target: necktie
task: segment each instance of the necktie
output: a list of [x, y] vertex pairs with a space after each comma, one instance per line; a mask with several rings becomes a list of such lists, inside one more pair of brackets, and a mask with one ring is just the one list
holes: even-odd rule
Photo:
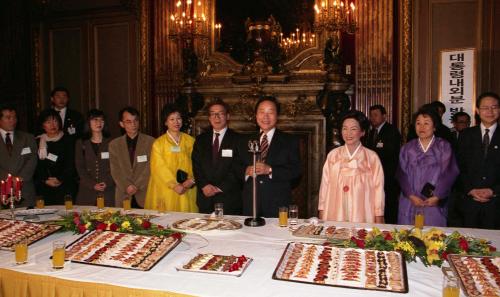
[[5, 142], [9, 155], [11, 154], [12, 150], [13, 147], [11, 138], [10, 137], [10, 132], [7, 132], [6, 135]]
[[212, 160], [214, 163], [216, 162], [218, 158], [219, 146], [219, 133], [215, 132], [215, 138], [213, 142], [212, 149]]
[[485, 133], [483, 137], [483, 143], [484, 157], [486, 158], [488, 151], [489, 143], [490, 145], [489, 129], [485, 129]]
[[376, 129], [373, 129], [372, 142], [372, 146], [375, 147], [376, 147], [377, 142], [378, 138], [378, 129], [374, 128]]
[[265, 162], [265, 158], [266, 159], [269, 147], [268, 139], [267, 138], [267, 134], [264, 133], [262, 137], [260, 149], [261, 153], [261, 162]]

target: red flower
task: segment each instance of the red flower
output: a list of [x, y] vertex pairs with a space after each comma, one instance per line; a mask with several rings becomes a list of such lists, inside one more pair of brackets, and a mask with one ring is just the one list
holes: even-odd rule
[[141, 225], [143, 227], [141, 228], [148, 229], [152, 226], [151, 225], [150, 221], [146, 220], [144, 220]]
[[98, 230], [102, 230], [102, 231], [106, 230], [107, 226], [107, 224], [100, 222], [98, 222], [95, 229]]
[[115, 231], [118, 230], [119, 226], [117, 224], [113, 223], [112, 223], [109, 228], [110, 228], [111, 231]]
[[459, 239], [459, 243], [458, 244], [459, 246], [462, 250], [467, 252], [469, 247], [468, 248], [468, 244], [467, 240], [462, 237], [462, 238]]
[[172, 236], [172, 237], [178, 240], [181, 240], [182, 236], [182, 234], [177, 232], [170, 235]]
[[157, 225], [157, 229], [159, 230], [163, 230], [165, 228], [161, 225]]
[[75, 225], [79, 225], [80, 224], [80, 220], [79, 217], [74, 217], [73, 221]]
[[80, 216], [81, 215], [77, 212], [73, 212], [73, 217], [75, 217], [75, 218]]
[[443, 251], [441, 255], [441, 258], [445, 260], [448, 260], [448, 253], [445, 251]]
[[365, 244], [364, 240], [360, 239], [358, 239], [353, 236], [352, 238], [351, 236], [351, 241], [352, 241], [360, 248], [365, 248]]
[[84, 233], [86, 230], [86, 229], [85, 225], [81, 224], [83, 225], [78, 225], [78, 230], [80, 234]]
[[385, 232], [384, 240], [388, 241], [393, 240], [393, 238], [390, 232]]
[[489, 246], [489, 251], [491, 252], [495, 252], [497, 250], [496, 247], [492, 246]]

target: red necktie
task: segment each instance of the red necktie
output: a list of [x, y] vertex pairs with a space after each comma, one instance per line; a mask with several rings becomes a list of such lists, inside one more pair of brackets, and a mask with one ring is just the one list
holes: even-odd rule
[[8, 131], [6, 134], [5, 142], [9, 155], [11, 154], [13, 146], [12, 143], [12, 141], [10, 137], [10, 133]]
[[213, 142], [212, 149], [212, 160], [214, 163], [216, 162], [218, 158], [219, 146], [219, 133], [217, 132], [215, 132], [215, 138]]
[[264, 163], [268, 153], [269, 145], [267, 137], [267, 134], [264, 133], [264, 134], [262, 137], [260, 149], [261, 153], [261, 161]]

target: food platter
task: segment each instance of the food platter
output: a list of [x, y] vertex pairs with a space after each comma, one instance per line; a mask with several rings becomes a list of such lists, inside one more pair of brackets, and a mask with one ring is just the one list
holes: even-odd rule
[[145, 271], [149, 270], [174, 248], [179, 244], [180, 239], [174, 236], [149, 236], [107, 231], [98, 231], [94, 230], [81, 237], [66, 248], [66, 255], [65, 260], [69, 260], [73, 262], [110, 267], [121, 268]]
[[461, 255], [454, 254], [452, 255], [448, 255], [448, 261], [451, 267], [460, 280], [463, 291], [466, 296], [474, 297], [479, 296], [500, 296], [500, 257]]
[[245, 270], [252, 261], [252, 258], [245, 257], [244, 255], [238, 256], [233, 255], [229, 256], [209, 254], [199, 254], [194, 257], [187, 263], [181, 267], [175, 268], [180, 271], [186, 271], [207, 273], [229, 275], [240, 277]]
[[15, 211], [15, 215], [18, 216], [38, 215], [52, 214], [57, 212], [59, 210], [55, 209], [47, 208], [44, 208], [40, 209], [29, 209], [19, 210]]
[[0, 219], [0, 246], [2, 249], [13, 250], [14, 245], [21, 240], [26, 239], [28, 244], [28, 245], [33, 243], [53, 233], [62, 227], [58, 225], [35, 223], [16, 220]]
[[315, 244], [296, 242], [291, 242], [287, 246], [273, 274], [273, 279], [321, 285], [333, 286], [403, 293], [408, 293], [408, 284], [406, 268], [406, 264], [401, 253], [392, 251], [381, 251], [332, 247]]
[[292, 235], [299, 237], [312, 238], [324, 239], [328, 239], [347, 240], [353, 236], [362, 237], [366, 236], [366, 229], [360, 229], [340, 227], [329, 225], [330, 226], [319, 224], [302, 224], [297, 229], [292, 232]]
[[222, 220], [207, 218], [191, 218], [187, 219], [182, 219], [177, 221], [172, 224], [172, 228], [184, 231], [201, 231], [224, 230], [234, 230], [241, 229], [242, 227], [241, 223], [231, 220], [224, 219]]

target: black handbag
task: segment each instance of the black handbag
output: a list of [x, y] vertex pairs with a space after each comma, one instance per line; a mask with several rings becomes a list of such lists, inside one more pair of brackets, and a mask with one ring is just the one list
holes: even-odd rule
[[180, 169], [178, 169], [176, 173], [176, 179], [178, 183], [182, 183], [186, 181], [188, 178], [188, 173]]

